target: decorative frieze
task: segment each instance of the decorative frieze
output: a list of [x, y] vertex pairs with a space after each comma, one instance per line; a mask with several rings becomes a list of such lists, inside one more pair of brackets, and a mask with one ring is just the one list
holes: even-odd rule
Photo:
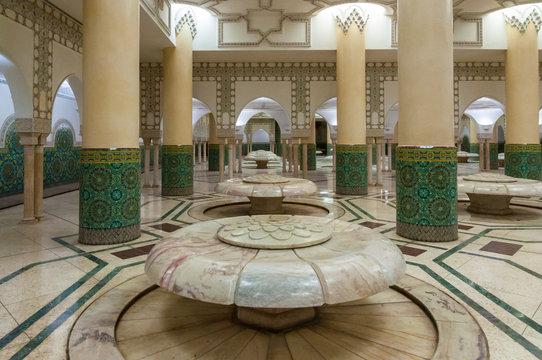
[[533, 6], [525, 12], [521, 13], [514, 9], [508, 11], [514, 11], [516, 14], [512, 14], [509, 12], [504, 12], [503, 15], [505, 20], [507, 24], [518, 29], [521, 32], [526, 32], [528, 25], [532, 22], [538, 32], [542, 26], [542, 15], [538, 7]]
[[351, 6], [353, 7], [348, 8], [345, 12], [340, 15], [336, 15], [335, 19], [337, 24], [342, 30], [345, 34], [347, 33], [352, 24], [356, 24], [360, 32], [362, 32], [368, 20], [369, 15], [364, 12], [361, 8], [356, 6]]

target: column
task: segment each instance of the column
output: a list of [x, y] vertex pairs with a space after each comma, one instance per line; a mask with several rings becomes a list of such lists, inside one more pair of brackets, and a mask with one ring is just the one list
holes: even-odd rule
[[373, 174], [372, 170], [373, 166], [372, 162], [373, 156], [373, 138], [369, 138], [367, 146], [368, 151], [367, 154], [367, 179], [368, 185], [374, 185], [373, 178]]
[[332, 172], [336, 172], [336, 141], [334, 138], [332, 141], [333, 156], [332, 161]]
[[480, 171], [484, 171], [486, 167], [485, 164], [486, 157], [485, 159], [484, 139], [478, 139], [479, 148], [478, 153], [480, 160], [480, 164], [479, 162], [480, 167]]
[[229, 151], [228, 171], [228, 176], [231, 180], [234, 176], [234, 171], [236, 163], [235, 158], [235, 145], [232, 140], [228, 145]]
[[224, 175], [225, 166], [224, 161], [224, 146], [226, 146], [222, 143], [220, 143], [219, 146], [219, 178], [220, 182], [224, 181], [225, 180]]
[[288, 172], [290, 173], [292, 172], [293, 162], [293, 147], [292, 138], [290, 138], [288, 144], [288, 154], [289, 158], [288, 165]]
[[24, 200], [23, 219], [20, 223], [33, 223], [37, 221], [34, 212], [34, 188], [35, 178], [34, 174], [35, 156], [35, 143], [37, 143], [36, 137], [21, 137], [21, 144], [24, 148]]
[[198, 164], [201, 164], [202, 162], [202, 143], [200, 140], [197, 144], [198, 152]]
[[193, 170], [192, 114], [192, 48], [193, 34], [188, 22], [176, 27], [176, 47], [168, 47], [163, 50], [163, 68], [164, 80], [163, 84], [164, 94], [164, 112], [162, 161], [162, 195], [170, 195], [181, 196], [193, 194]]
[[243, 140], [241, 139], [239, 140], [238, 141], [238, 172], [241, 173], [242, 173], [242, 157], [243, 159], [242, 150]]
[[159, 164], [160, 160], [160, 137], [155, 137], [157, 138], [153, 138], [153, 151], [154, 155], [153, 160], [153, 188], [158, 188], [160, 185], [159, 177], [160, 173], [159, 168], [160, 168]]
[[83, 11], [85, 54], [83, 65], [83, 140], [80, 158], [79, 242], [87, 244], [109, 244], [120, 243], [132, 240], [140, 236], [140, 197], [141, 173], [139, 139], [139, 37], [133, 34], [139, 34], [139, 2], [135, 0], [96, 0], [83, 2]]
[[485, 139], [485, 170], [489, 171], [491, 170], [490, 161], [490, 144], [489, 139]]
[[144, 182], [143, 187], [145, 188], [149, 188], [150, 186], [150, 150], [151, 138], [145, 137], [144, 139], [143, 137], [144, 147]]
[[388, 172], [392, 172], [392, 144], [390, 140], [391, 139], [388, 139], [387, 146], [387, 153], [388, 151], [387, 160], [387, 170]]
[[286, 162], [286, 158], [287, 154], [286, 149], [286, 141], [285, 139], [281, 139], [282, 155], [282, 172], [285, 173], [286, 173], [287, 169]]
[[203, 142], [203, 162], [206, 163], [207, 161], [207, 141]]
[[294, 176], [296, 179], [299, 175], [299, 166], [298, 162], [299, 154], [299, 143], [297, 142], [296, 141], [293, 145], [293, 158]]
[[302, 174], [304, 179], [307, 179], [308, 177], [308, 147], [306, 143], [302, 144]]
[[35, 219], [39, 221], [44, 219], [43, 210], [43, 173], [44, 150], [44, 146], [46, 142], [47, 134], [41, 134], [38, 138], [37, 143], [35, 147], [34, 158], [34, 215]]
[[458, 238], [457, 219], [457, 150], [454, 139], [453, 70], [453, 15], [452, 0], [398, 0], [398, 31], [399, 37], [398, 60], [399, 92], [399, 117], [401, 124], [399, 131], [399, 145], [397, 149], [397, 234], [406, 238], [425, 241], [452, 241]]
[[367, 18], [362, 9], [355, 6], [350, 8], [344, 13], [337, 17], [338, 26], [336, 30], [337, 40], [337, 136], [336, 157], [336, 194], [359, 195], [367, 194], [367, 171], [366, 116], [365, 49], [365, 39], [364, 28]]
[[507, 24], [507, 39], [508, 47], [506, 52], [505, 65], [506, 124], [505, 163], [505, 174], [512, 177], [542, 180], [541, 146], [539, 139], [538, 114], [539, 110], [539, 82], [538, 31], [542, 24], [541, 15], [537, 8], [533, 7], [519, 15], [514, 9], [515, 17], [505, 16]]
[[274, 153], [274, 141], [270, 141], [270, 151]]
[[376, 165], [377, 169], [376, 178], [376, 186], [382, 186], [382, 145], [379, 138], [377, 138], [376, 141]]

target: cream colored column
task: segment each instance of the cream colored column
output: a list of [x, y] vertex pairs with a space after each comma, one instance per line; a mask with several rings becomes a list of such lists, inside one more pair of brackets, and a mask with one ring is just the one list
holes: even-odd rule
[[159, 178], [160, 174], [159, 158], [160, 152], [160, 138], [153, 138], [153, 170], [153, 188], [157, 188], [160, 186], [160, 182]]
[[302, 146], [302, 174], [304, 179], [307, 179], [308, 177], [308, 150], [307, 143], [303, 143]]
[[[365, 57], [365, 37], [363, 29], [364, 21], [360, 24], [344, 19], [337, 28], [337, 115], [337, 143], [340, 145], [357, 145], [366, 143], [366, 135], [365, 116], [366, 112]], [[348, 14], [354, 17], [363, 17], [364, 15], [360, 14], [361, 10], [355, 8]]]
[[35, 148], [34, 161], [34, 217], [38, 220], [42, 221], [44, 217], [43, 212], [43, 172], [44, 150], [44, 146], [46, 142], [47, 134], [41, 134], [38, 138], [37, 144]]
[[373, 149], [373, 138], [366, 138], [368, 139], [367, 144], [367, 175], [368, 179], [367, 184], [370, 185], [374, 185], [373, 179], [372, 168], [373, 166], [372, 161], [373, 155], [372, 157]]
[[229, 142], [228, 147], [229, 151], [228, 155], [229, 159], [228, 164], [228, 175], [231, 180], [234, 176], [234, 170], [236, 165], [235, 156], [235, 144]]
[[[539, 74], [538, 51], [538, 31], [533, 21], [529, 21], [527, 25], [511, 26], [508, 20], [507, 31], [508, 46], [506, 53], [505, 73], [506, 113], [506, 144], [539, 144], [538, 114], [539, 110]], [[539, 19], [536, 26], [540, 26]]]
[[202, 143], [200, 140], [198, 143], [197, 141], [198, 157], [198, 164], [201, 164], [202, 162]]
[[293, 146], [292, 139], [291, 137], [288, 141], [288, 160], [289, 158], [288, 165], [288, 171], [290, 174], [293, 170]]
[[35, 217], [34, 206], [34, 188], [35, 178], [34, 174], [35, 156], [35, 144], [27, 140], [35, 140], [35, 137], [27, 137], [30, 139], [25, 139], [21, 138], [21, 143], [24, 147], [24, 202], [23, 219], [20, 223], [32, 223], [37, 221]]
[[193, 140], [192, 147], [193, 164], [195, 167], [196, 163], [196, 153], [197, 143], [194, 141]]
[[207, 161], [207, 148], [208, 142], [206, 141], [204, 142], [203, 143], [203, 162], [206, 163]]
[[[401, 12], [399, 38], [400, 44], [398, 54], [399, 78], [399, 117], [401, 124], [399, 131], [399, 146], [454, 146], [453, 95], [453, 37], [452, 26], [453, 12], [451, 0], [397, 0]], [[427, 119], [434, 119], [428, 127]]]
[[485, 170], [489, 171], [491, 170], [490, 163], [490, 144], [489, 139], [485, 139], [485, 160], [486, 158], [485, 165]]
[[287, 164], [286, 166], [287, 160], [286, 162], [287, 151], [286, 153], [287, 145], [287, 140], [283, 139], [281, 139], [282, 153], [282, 172], [285, 173], [286, 173], [287, 169]]
[[485, 159], [484, 153], [485, 155], [484, 143], [484, 139], [478, 139], [478, 144], [480, 145], [478, 153], [478, 158], [479, 156], [480, 161], [478, 164], [480, 168], [480, 171], [484, 171], [485, 169], [484, 161]]
[[144, 139], [143, 137], [144, 147], [144, 174], [143, 178], [144, 180], [143, 187], [146, 188], [150, 187], [150, 148], [151, 138], [145, 137]]
[[273, 152], [274, 152], [274, 141], [270, 141], [270, 151]]
[[382, 186], [382, 148], [379, 137], [378, 139], [377, 137], [376, 142], [376, 186]]
[[219, 179], [221, 182], [224, 181], [224, 173], [225, 169], [224, 158], [224, 143], [220, 143], [219, 146]]
[[332, 139], [333, 159], [332, 157], [332, 172], [336, 172], [336, 148], [337, 150], [336, 143], [336, 139]]
[[242, 150], [243, 140], [241, 139], [239, 140], [238, 141], [238, 172], [241, 173], [242, 173], [242, 159], [243, 155], [242, 154]]
[[[425, 241], [449, 241], [456, 240], [458, 236], [457, 217], [457, 194], [455, 190], [457, 178], [457, 150], [455, 146], [454, 116], [453, 11], [453, 0], [398, 0], [398, 54], [399, 136], [399, 144], [397, 148], [397, 196], [396, 231], [398, 235], [411, 239]], [[439, 174], [439, 181], [426, 181], [435, 174]], [[433, 158], [439, 161], [423, 161], [429, 158]], [[422, 191], [429, 196], [419, 196]]]
[[299, 142], [297, 141], [295, 141], [293, 145], [293, 159], [294, 173], [294, 177], [296, 177], [296, 179], [299, 175], [299, 163], [298, 165], [299, 157]]
[[[192, 49], [193, 41], [193, 30], [187, 21], [182, 25], [176, 27], [176, 46], [163, 49], [163, 95], [164, 99], [163, 108], [164, 115], [162, 157], [163, 157], [162, 174], [178, 171], [182, 168], [182, 173], [191, 178], [190, 171], [193, 175], [194, 168], [187, 168], [185, 159], [189, 156], [190, 152], [194, 153], [193, 165], [195, 165], [195, 149], [197, 142], [193, 141], [192, 122], [192, 77], [193, 55]], [[187, 183], [185, 179], [171, 176], [162, 176], [162, 195], [193, 195], [193, 182]], [[179, 164], [179, 168], [170, 168], [170, 164]], [[171, 158], [177, 158], [177, 161], [167, 161]]]
[[387, 146], [388, 153], [387, 158], [387, 170], [388, 172], [392, 172], [392, 146], [391, 139], [388, 139]]

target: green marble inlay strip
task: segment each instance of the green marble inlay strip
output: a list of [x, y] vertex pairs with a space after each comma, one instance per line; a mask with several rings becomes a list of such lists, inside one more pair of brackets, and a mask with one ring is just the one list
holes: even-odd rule
[[482, 306], [473, 300], [439, 275], [425, 265], [407, 261], [407, 265], [417, 266], [463, 301], [470, 307], [476, 311], [487, 320], [498, 328], [532, 354], [538, 358], [542, 358], [542, 351], [524, 337], [488, 311]]
[[117, 267], [109, 273], [97, 283], [88, 291], [66, 310], [47, 326], [16, 353], [10, 359], [24, 359], [29, 354], [67, 320], [72, 316], [96, 294], [100, 290], [112, 280], [121, 270], [134, 266], [140, 265], [145, 263], [145, 261], [141, 261]]

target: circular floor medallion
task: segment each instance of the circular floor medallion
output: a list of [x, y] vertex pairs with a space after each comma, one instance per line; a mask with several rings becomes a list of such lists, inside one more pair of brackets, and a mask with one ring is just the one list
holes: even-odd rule
[[218, 238], [222, 241], [232, 245], [251, 248], [262, 249], [289, 249], [305, 247], [323, 243], [329, 239], [332, 234], [332, 230], [324, 224], [316, 224], [288, 215], [259, 215], [230, 224], [223, 226], [218, 233]]
[[381, 359], [490, 359], [485, 336], [478, 324], [462, 305], [432, 285], [407, 275], [396, 286], [363, 300], [320, 308], [317, 321], [280, 332], [263, 331], [240, 323], [234, 317], [236, 307], [206, 303], [175, 295], [150, 283], [145, 276], [141, 275], [126, 282], [107, 292], [90, 305], [76, 321], [70, 335], [68, 352], [70, 360], [95, 359], [119, 360], [147, 358], [158, 359], [288, 359], [292, 360], [315, 359]]

